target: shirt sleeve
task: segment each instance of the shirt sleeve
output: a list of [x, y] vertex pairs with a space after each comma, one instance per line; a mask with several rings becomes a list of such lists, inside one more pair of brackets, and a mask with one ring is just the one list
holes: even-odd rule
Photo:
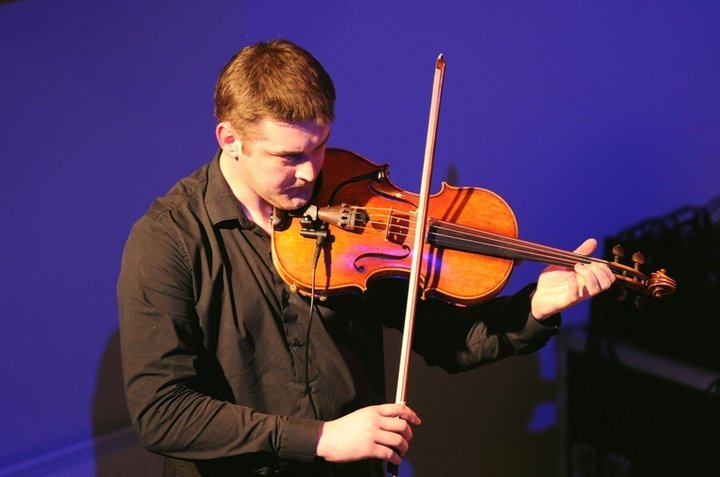
[[[561, 321], [559, 314], [542, 321], [535, 320], [530, 311], [530, 298], [536, 284], [530, 284], [513, 295], [495, 298], [476, 306], [459, 307], [434, 299], [418, 301], [413, 336], [413, 350], [422, 355], [428, 365], [441, 367], [451, 373], [467, 370], [511, 356], [528, 354], [541, 348], [558, 332]], [[372, 299], [380, 304], [377, 308], [383, 313], [385, 325], [402, 330], [405, 300], [387, 299], [387, 294], [406, 296], [407, 281], [385, 282]], [[389, 304], [398, 302], [403, 305], [397, 309]]]
[[188, 255], [174, 229], [158, 217], [146, 216], [134, 226], [125, 248], [117, 290], [118, 296], [122, 361], [127, 401], [131, 419], [142, 442], [151, 451], [183, 459], [201, 460], [243, 456], [274, 456], [281, 459], [310, 461], [314, 458], [320, 422], [310, 419], [264, 414], [222, 399], [222, 391], [216, 392], [218, 385], [209, 383], [209, 379], [195, 372], [199, 364], [208, 359], [202, 347], [203, 338], [195, 308], [193, 282]]

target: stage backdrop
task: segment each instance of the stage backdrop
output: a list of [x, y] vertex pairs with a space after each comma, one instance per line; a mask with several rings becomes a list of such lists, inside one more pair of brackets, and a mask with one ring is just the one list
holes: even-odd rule
[[[0, 2], [0, 153], [5, 198], [0, 206], [2, 265], [0, 271], [0, 475], [49, 474], [44, 463], [93, 458], [99, 438], [127, 427], [119, 368], [115, 287], [123, 244], [133, 222], [178, 179], [210, 159], [216, 149], [212, 111], [213, 85], [220, 68], [239, 47], [260, 40], [283, 36], [313, 51], [334, 78], [338, 92], [337, 117], [330, 145], [351, 149], [379, 163], [390, 163], [391, 180], [403, 188], [418, 191], [435, 58], [442, 52], [448, 64], [438, 140], [434, 190], [442, 179], [491, 189], [506, 199], [515, 212], [523, 238], [570, 249], [590, 235], [601, 239], [635, 223], [685, 205], [701, 205], [720, 192], [720, 3], [715, 1], [593, 2], [476, 1], [428, 2], [379, 0], [363, 2], [308, 1], [122, 2], [20, 0]], [[418, 476], [461, 475], [527, 476], [553, 475], [558, 464], [553, 345], [537, 355], [505, 362], [462, 376], [448, 377], [415, 359], [408, 399], [424, 418], [402, 472]], [[517, 269], [506, 291], [510, 293], [535, 277], [542, 267], [527, 263]], [[566, 321], [581, 322], [587, 318], [587, 306], [567, 314]], [[113, 475], [113, 468], [97, 469], [98, 475]], [[390, 375], [397, 358], [389, 355]]]

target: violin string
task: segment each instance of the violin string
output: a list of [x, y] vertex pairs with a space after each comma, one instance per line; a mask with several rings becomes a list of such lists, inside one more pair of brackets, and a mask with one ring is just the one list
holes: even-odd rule
[[[479, 230], [458, 224], [434, 220], [432, 225], [436, 231], [445, 232], [445, 234], [435, 234], [447, 238], [451, 238], [471, 244], [478, 244], [494, 246], [499, 250], [507, 252], [515, 252], [522, 255], [518, 258], [528, 259], [545, 257], [549, 259], [562, 260], [562, 265], [593, 261], [604, 262], [603, 260], [532, 243], [514, 238]], [[414, 220], [397, 218], [391, 227], [398, 229], [405, 228], [401, 232], [410, 235], [414, 229]], [[386, 225], [389, 220], [371, 220], [369, 223]], [[403, 227], [402, 222], [410, 224]], [[385, 216], [389, 219], [391, 215], [389, 214]]]
[[[492, 247], [499, 252], [504, 252], [508, 254], [517, 254], [517, 258], [569, 267], [573, 266], [577, 263], [603, 263], [609, 266], [618, 273], [626, 274], [634, 271], [619, 264], [601, 259], [530, 242], [515, 238], [480, 230], [459, 224], [442, 221], [433, 220], [432, 225], [436, 236], [457, 241], [464, 242], [468, 245], [483, 245]], [[394, 214], [392, 209], [370, 207], [362, 210], [376, 210], [382, 213], [371, 215], [371, 220], [364, 225], [374, 225], [395, 230], [399, 233], [411, 234], [414, 229], [415, 221], [411, 219], [411, 213], [405, 212]], [[635, 270], [634, 274], [640, 278], [644, 276]]]

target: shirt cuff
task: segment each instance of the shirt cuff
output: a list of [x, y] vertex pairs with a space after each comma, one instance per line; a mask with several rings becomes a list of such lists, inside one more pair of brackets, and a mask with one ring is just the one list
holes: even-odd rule
[[530, 319], [534, 321], [542, 327], [556, 330], [560, 327], [561, 323], [561, 316], [559, 312], [543, 320], [537, 320], [530, 312]]
[[319, 432], [323, 421], [296, 417], [288, 417], [284, 419], [280, 435], [280, 443], [278, 451], [278, 456], [282, 459], [288, 459], [309, 462], [315, 459]]

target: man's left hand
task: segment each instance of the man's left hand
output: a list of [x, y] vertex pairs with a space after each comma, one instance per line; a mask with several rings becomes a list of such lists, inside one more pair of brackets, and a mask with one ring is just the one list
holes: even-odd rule
[[[538, 278], [537, 288], [531, 299], [531, 313], [537, 320], [543, 320], [576, 304], [609, 289], [616, 277], [605, 263], [592, 262], [588, 264], [576, 264], [573, 269], [552, 265], [545, 268]], [[597, 248], [597, 240], [590, 238], [584, 242], [576, 249], [574, 253], [589, 255]]]

